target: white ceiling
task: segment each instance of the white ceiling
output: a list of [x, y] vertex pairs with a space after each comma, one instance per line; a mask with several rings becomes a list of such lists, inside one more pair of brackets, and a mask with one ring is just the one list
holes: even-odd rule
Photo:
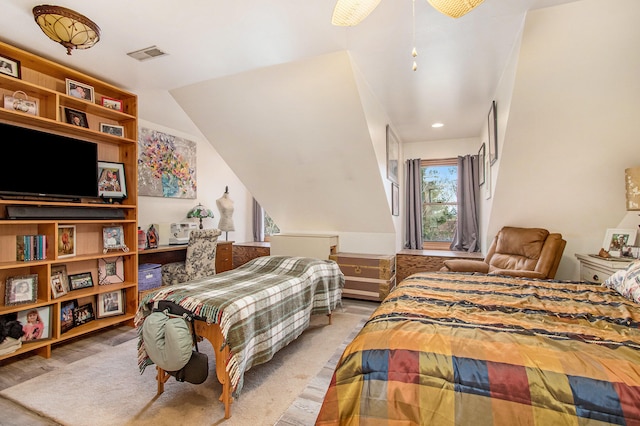
[[[415, 1], [415, 36], [418, 70], [412, 72], [412, 4], [410, 0], [383, 0], [376, 10], [358, 26], [349, 28], [333, 27], [330, 22], [335, 0], [302, 1], [298, 0], [134, 0], [62, 0], [54, 4], [73, 9], [95, 21], [102, 29], [101, 41], [93, 48], [66, 55], [65, 49], [48, 39], [35, 24], [31, 10], [41, 2], [19, 0], [3, 0], [0, 22], [0, 39], [116, 84], [134, 92], [153, 89], [169, 90], [262, 67], [305, 59], [347, 49], [389, 117], [400, 139], [405, 142], [475, 137], [481, 132], [489, 105], [507, 59], [520, 31], [527, 10], [572, 2], [578, 0], [487, 0], [467, 15], [456, 20], [438, 13], [424, 0]], [[138, 62], [125, 54], [154, 45], [167, 52], [168, 56]], [[438, 130], [430, 128], [433, 122], [443, 122], [446, 126]]]

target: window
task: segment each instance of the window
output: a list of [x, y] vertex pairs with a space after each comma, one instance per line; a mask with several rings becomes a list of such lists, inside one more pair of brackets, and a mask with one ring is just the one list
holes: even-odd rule
[[457, 221], [458, 202], [457, 197], [457, 179], [458, 175], [457, 159], [426, 160], [421, 160], [423, 231], [423, 249], [448, 249], [452, 241]]

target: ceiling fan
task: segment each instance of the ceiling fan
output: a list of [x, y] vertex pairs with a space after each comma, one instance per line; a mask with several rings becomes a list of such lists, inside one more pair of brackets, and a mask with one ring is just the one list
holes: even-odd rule
[[[332, 17], [332, 24], [338, 26], [355, 26], [368, 16], [378, 5], [381, 0], [337, 0]], [[457, 18], [467, 13], [485, 0], [428, 0], [431, 5], [437, 10], [442, 13], [453, 18]]]

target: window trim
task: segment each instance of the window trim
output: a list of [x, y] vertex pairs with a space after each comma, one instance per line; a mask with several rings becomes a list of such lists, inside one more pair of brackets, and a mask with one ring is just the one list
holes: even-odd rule
[[[444, 158], [442, 159], [421, 159], [420, 167], [435, 166], [444, 166], [453, 165], [457, 167], [458, 163], [456, 158]], [[433, 242], [423, 241], [423, 250], [450, 250], [450, 248], [452, 241], [446, 242]], [[457, 205], [459, 208], [459, 201]]]

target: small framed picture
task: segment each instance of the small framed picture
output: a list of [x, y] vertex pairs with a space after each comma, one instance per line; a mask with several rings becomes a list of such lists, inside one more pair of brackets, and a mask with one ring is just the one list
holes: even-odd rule
[[387, 171], [387, 177], [391, 182], [398, 183], [399, 159], [399, 141], [397, 137], [389, 125], [386, 125], [386, 149]]
[[395, 216], [399, 216], [399, 186], [398, 184], [392, 183], [391, 191], [392, 205], [392, 215]]
[[498, 158], [498, 151], [497, 128], [497, 109], [496, 102], [497, 101], [493, 100], [488, 115], [488, 133], [489, 155], [490, 164], [491, 166], [495, 163]]
[[60, 321], [61, 333], [67, 332], [74, 327], [74, 321], [73, 312], [76, 308], [77, 304], [75, 300], [69, 300], [71, 301], [62, 302], [60, 310]]
[[478, 185], [480, 186], [484, 185], [485, 181], [486, 172], [485, 171], [485, 163], [486, 147], [486, 143], [483, 142], [478, 152]]
[[64, 108], [66, 117], [67, 123], [80, 127], [88, 128], [88, 123], [86, 113], [72, 109], [68, 108]]
[[36, 302], [37, 298], [38, 276], [37, 274], [31, 274], [22, 276], [8, 277], [6, 282], [5, 293], [5, 305], [16, 305]]
[[109, 250], [119, 250], [121, 249], [126, 252], [129, 250], [124, 241], [124, 235], [123, 226], [110, 226], [103, 228], [103, 252], [105, 253]]
[[68, 289], [67, 287], [68, 283], [65, 283], [63, 275], [60, 273], [52, 273], [51, 278], [51, 284], [52, 296], [54, 299], [60, 297], [68, 293]]
[[624, 257], [638, 259], [640, 258], [640, 246], [623, 246], [621, 254], [621, 257]]
[[115, 136], [124, 137], [124, 128], [123, 126], [115, 125], [104, 123], [100, 123], [100, 131], [104, 133], [110, 134]]
[[86, 304], [73, 309], [73, 321], [74, 327], [81, 325], [94, 320], [95, 316], [93, 306], [90, 302]]
[[99, 161], [98, 164], [98, 193], [100, 197], [107, 198], [123, 199], [127, 198], [126, 180], [124, 168], [124, 164], [122, 163]]
[[37, 98], [29, 99], [25, 92], [21, 91], [17, 91], [10, 95], [4, 95], [4, 108], [7, 109], [21, 112], [32, 115], [38, 115], [39, 107], [39, 102]]
[[103, 97], [101, 98], [102, 106], [118, 111], [122, 111], [123, 107], [123, 101], [121, 100], [111, 98], [107, 97]]
[[11, 58], [0, 54], [0, 73], [16, 78], [21, 79], [21, 68], [20, 61]]
[[69, 286], [70, 290], [76, 290], [84, 288], [93, 287], [93, 281], [92, 276], [90, 272], [78, 273], [80, 274], [69, 275]]
[[103, 258], [98, 260], [98, 284], [101, 285], [119, 283], [124, 282], [124, 275], [123, 260], [122, 256], [114, 258]]
[[23, 332], [22, 341], [32, 341], [36, 340], [47, 339], [51, 337], [50, 327], [51, 321], [51, 306], [46, 306], [18, 312], [17, 319], [23, 326]]
[[611, 256], [620, 257], [624, 246], [631, 246], [635, 245], [636, 235], [636, 229], [607, 229], [603, 243], [603, 247]]
[[100, 318], [124, 314], [124, 290], [119, 290], [106, 293], [102, 293], [98, 295], [97, 308], [97, 317]]
[[94, 96], [94, 87], [66, 78], [66, 89], [67, 95], [77, 98], [85, 100], [93, 103], [95, 99]]
[[57, 258], [63, 258], [72, 257], [76, 255], [76, 225], [58, 225], [57, 254]]

